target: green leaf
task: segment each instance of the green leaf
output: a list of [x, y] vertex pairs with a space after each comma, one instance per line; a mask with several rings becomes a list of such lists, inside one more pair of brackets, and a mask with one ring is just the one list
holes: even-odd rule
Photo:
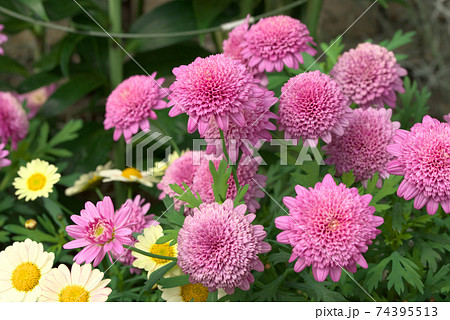
[[85, 37], [84, 35], [69, 35], [62, 40], [60, 44], [61, 45], [60, 60], [60, 66], [62, 74], [66, 77], [69, 77], [70, 73], [69, 71], [69, 67], [70, 61], [75, 49], [79, 42], [86, 38]]
[[165, 235], [159, 238], [156, 242], [156, 244], [162, 244], [166, 243], [170, 241], [169, 245], [171, 246], [177, 243], [178, 234], [178, 230], [172, 230], [168, 229], [170, 230], [164, 230], [164, 233]]
[[197, 197], [194, 196], [190, 188], [187, 184], [183, 182], [183, 185], [184, 189], [180, 186], [176, 184], [170, 184], [169, 187], [179, 195], [174, 197], [179, 200], [187, 203], [187, 207], [192, 208], [200, 207], [199, 206], [202, 202], [200, 196], [197, 191]]
[[192, 5], [196, 20], [198, 29], [204, 29], [210, 26], [214, 19], [227, 8], [230, 4], [232, 0], [193, 0]]
[[0, 55], [0, 72], [3, 73], [19, 74], [24, 76], [28, 76], [28, 72], [26, 68], [14, 60], [5, 55]]
[[164, 213], [164, 217], [173, 225], [179, 227], [183, 226], [185, 218], [184, 214], [184, 208], [182, 207], [179, 211], [175, 210], [174, 205], [174, 199], [169, 197], [170, 196], [166, 196], [163, 200], [164, 203], [167, 209]]
[[422, 293], [424, 286], [418, 273], [419, 268], [414, 262], [409, 259], [402, 256], [396, 251], [391, 254], [392, 266], [391, 272], [387, 278], [388, 282], [387, 283], [388, 289], [394, 288], [398, 294], [401, 294], [405, 288], [403, 279], [404, 280], [411, 285], [416, 288]]
[[351, 187], [355, 181], [356, 178], [355, 177], [353, 173], [353, 171], [349, 171], [351, 172], [345, 172], [343, 173], [341, 179], [342, 177], [342, 183], [344, 183], [347, 187]]
[[46, 242], [59, 243], [59, 240], [55, 237], [47, 234], [37, 229], [33, 230], [29, 230], [23, 227], [16, 225], [9, 224], [11, 225], [6, 225], [5, 224], [4, 229], [14, 234], [22, 235], [27, 237], [38, 242]]
[[78, 131], [82, 128], [83, 124], [83, 120], [77, 119], [79, 120], [69, 120], [63, 128], [49, 141], [48, 145], [52, 147], [56, 146], [62, 143], [74, 140], [78, 137]]
[[404, 33], [403, 32], [402, 30], [398, 30], [394, 35], [391, 40], [386, 40], [381, 42], [380, 45], [385, 47], [389, 50], [393, 50], [412, 42], [414, 35], [415, 37], [415, 32], [413, 31], [408, 32]]
[[157, 283], [160, 285], [164, 288], [172, 288], [182, 286], [188, 284], [189, 284], [189, 275], [183, 275], [179, 276], [176, 276], [168, 278], [163, 278]]
[[217, 302], [218, 300], [218, 290], [213, 291], [215, 292], [209, 292], [207, 299], [207, 302]]
[[339, 57], [343, 51], [345, 46], [342, 43], [342, 38], [341, 36], [336, 39], [333, 39], [329, 44], [323, 43], [320, 44], [321, 49], [325, 52], [326, 59], [327, 71], [331, 70], [336, 63]]
[[88, 94], [106, 83], [106, 78], [102, 75], [96, 72], [94, 73], [88, 73], [78, 74], [74, 76], [67, 82], [60, 86], [46, 102], [41, 109], [41, 113], [49, 117], [58, 115], [66, 109]]
[[42, 5], [42, 0], [17, 0], [24, 4], [30, 9], [39, 17], [43, 20], [47, 21], [49, 20], [44, 8], [43, 3]]
[[276, 253], [270, 254], [268, 258], [272, 265], [275, 265], [279, 263], [288, 263], [288, 262], [290, 258], [291, 254], [288, 253], [280, 250], [278, 253]]
[[365, 286], [367, 287], [368, 292], [370, 292], [374, 289], [378, 289], [379, 283], [382, 279], [383, 273], [386, 268], [386, 267], [391, 260], [391, 256], [390, 256], [386, 258], [385, 258], [380, 262], [374, 265], [369, 265], [369, 267], [365, 282]]
[[149, 290], [151, 288], [170, 270], [177, 265], [177, 261], [173, 261], [156, 270], [151, 273], [143, 288], [143, 291]]
[[240, 186], [235, 199], [234, 200], [234, 207], [237, 207], [238, 205], [245, 204], [245, 202], [244, 197], [247, 192], [249, 188], [249, 184], [248, 184], [244, 186]]
[[39, 73], [32, 75], [26, 79], [21, 83], [17, 89], [18, 93], [24, 93], [32, 91], [42, 87], [47, 86], [59, 80], [61, 78], [60, 77], [54, 74], [49, 73], [45, 72], [41, 72], [43, 73]]
[[217, 171], [213, 161], [209, 161], [209, 167], [213, 180], [212, 186], [216, 202], [222, 203], [221, 202], [225, 201], [228, 188], [228, 181], [230, 177], [232, 172], [232, 168], [228, 166], [228, 162], [224, 159], [222, 159], [219, 164]]
[[331, 290], [326, 287], [326, 282], [319, 283], [309, 274], [303, 272], [300, 276], [304, 279], [305, 283], [295, 283], [290, 282], [285, 284], [286, 285], [291, 286], [299, 290], [306, 292], [309, 296], [313, 297], [316, 301], [333, 302], [341, 302], [348, 301], [339, 293]]

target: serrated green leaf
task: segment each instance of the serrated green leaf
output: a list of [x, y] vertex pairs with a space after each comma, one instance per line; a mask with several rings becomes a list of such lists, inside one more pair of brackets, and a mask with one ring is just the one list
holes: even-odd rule
[[173, 261], [156, 270], [151, 273], [143, 288], [143, 291], [146, 291], [153, 287], [166, 273], [174, 267], [175, 267], [177, 263], [176, 261]]

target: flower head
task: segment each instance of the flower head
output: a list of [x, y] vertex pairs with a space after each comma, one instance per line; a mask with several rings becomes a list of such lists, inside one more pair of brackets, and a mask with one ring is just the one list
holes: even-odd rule
[[256, 96], [260, 96], [265, 92], [257, 85], [258, 81], [254, 79], [252, 75], [243, 64], [222, 54], [218, 54], [204, 58], [198, 58], [190, 64], [181, 66], [173, 69], [173, 73], [176, 77], [175, 81], [170, 87], [171, 92], [169, 106], [173, 106], [168, 115], [173, 117], [185, 112], [189, 116], [188, 125], [188, 132], [192, 133], [197, 129], [202, 136], [207, 129], [211, 119], [215, 119], [219, 128], [226, 131], [230, 120], [241, 126], [245, 125], [243, 110], [251, 110], [255, 108], [255, 103], [251, 100]]
[[335, 135], [330, 143], [322, 148], [329, 157], [325, 161], [326, 164], [335, 166], [337, 174], [341, 175], [345, 172], [353, 171], [356, 181], [361, 181], [367, 186], [367, 180], [372, 178], [374, 174], [378, 172], [380, 177], [378, 185], [380, 188], [382, 180], [389, 176], [386, 170], [387, 163], [394, 158], [386, 149], [388, 145], [393, 143], [393, 137], [396, 130], [400, 128], [400, 123], [396, 121], [391, 123], [392, 110], [370, 108], [366, 109], [359, 108], [354, 110], [353, 117], [350, 121], [349, 126], [344, 129], [344, 134], [340, 136]]
[[148, 187], [152, 187], [155, 183], [159, 181], [159, 179], [147, 171], [140, 171], [134, 168], [130, 167], [123, 170], [117, 169], [111, 169], [101, 170], [99, 174], [103, 179], [104, 177], [104, 182], [108, 182], [117, 181], [128, 183], [133, 183], [133, 182], [141, 184]]
[[57, 173], [58, 168], [45, 161], [39, 159], [35, 159], [25, 165], [27, 167], [21, 167], [18, 173], [19, 177], [16, 177], [12, 185], [17, 189], [15, 194], [18, 195], [18, 199], [25, 198], [25, 201], [34, 200], [39, 197], [43, 197], [47, 198], [53, 191], [53, 187], [60, 179], [61, 175]]
[[299, 63], [303, 63], [302, 51], [315, 56], [316, 51], [307, 44], [315, 44], [310, 36], [307, 27], [298, 20], [285, 15], [280, 15], [262, 19], [251, 27], [244, 35], [245, 41], [240, 45], [242, 49], [241, 54], [251, 69], [257, 67], [259, 72], [267, 71], [271, 73], [274, 69], [280, 73], [285, 65], [290, 68], [299, 69]]
[[128, 226], [128, 219], [131, 209], [129, 206], [124, 206], [115, 213], [113, 204], [110, 197], [106, 196], [102, 201], [97, 202], [96, 206], [91, 202], [86, 202], [85, 209], [81, 210], [80, 215], [72, 215], [71, 220], [76, 224], [65, 227], [68, 235], [75, 239], [67, 243], [62, 247], [65, 249], [71, 249], [85, 247], [74, 257], [74, 261], [79, 264], [93, 262], [94, 267], [98, 265], [107, 253], [112, 253], [119, 256], [125, 251], [123, 246], [132, 244], [131, 236], [132, 231]]
[[339, 59], [331, 71], [330, 74], [337, 82], [342, 89], [343, 93], [362, 108], [366, 108], [372, 106], [384, 107], [384, 103], [393, 108], [395, 107], [396, 99], [396, 92], [404, 93], [403, 83], [400, 77], [406, 75], [407, 71], [398, 64], [393, 53], [385, 48], [375, 44], [367, 43], [361, 43], [356, 48], [344, 53]]
[[65, 192], [66, 196], [72, 196], [79, 193], [83, 192], [98, 185], [103, 179], [103, 177], [99, 175], [101, 171], [108, 170], [112, 168], [112, 162], [108, 162], [104, 165], [97, 166], [96, 170], [82, 175], [75, 182], [73, 186], [66, 189]]
[[[136, 244], [134, 245], [136, 248], [150, 253], [167, 257], [177, 257], [178, 253], [178, 244], [170, 245], [170, 241], [162, 244], [157, 244], [156, 241], [164, 235], [161, 225], [154, 225], [154, 224], [144, 230], [143, 235], [138, 236]], [[148, 272], [148, 276], [156, 270], [170, 263], [171, 260], [162, 259], [146, 256], [136, 252], [132, 252], [132, 256], [136, 258], [133, 262], [133, 266], [140, 269], [143, 269]], [[169, 271], [168, 276], [175, 272], [176, 267]]]
[[397, 195], [408, 200], [415, 198], [414, 205], [415, 209], [420, 209], [426, 205], [427, 212], [431, 215], [435, 214], [440, 204], [446, 213], [450, 213], [450, 123], [442, 123], [437, 120], [427, 115], [423, 118], [422, 123], [417, 123], [408, 131], [400, 129], [396, 131], [394, 138], [394, 144], [388, 146], [387, 151], [397, 158], [388, 163], [387, 171], [391, 174], [404, 176], [404, 179], [398, 188]]
[[0, 143], [0, 168], [9, 166], [10, 164], [11, 166], [11, 162], [10, 160], [6, 158], [9, 154], [9, 151], [4, 149], [5, 145], [6, 144]]
[[0, 143], [7, 144], [8, 140], [11, 139], [11, 145], [13, 149], [17, 149], [17, 143], [25, 138], [28, 132], [29, 124], [26, 113], [21, 105], [17, 99], [11, 93], [5, 92], [0, 92]]
[[324, 281], [329, 274], [332, 281], [337, 282], [341, 277], [341, 266], [352, 273], [356, 272], [357, 264], [364, 268], [368, 266], [362, 254], [367, 251], [368, 247], [380, 232], [376, 227], [383, 223], [383, 218], [373, 215], [376, 208], [369, 206], [372, 196], [368, 194], [360, 196], [356, 188], [347, 188], [343, 183], [337, 186], [331, 175], [327, 174], [322, 182], [318, 182], [314, 188], [307, 189], [297, 184], [295, 188], [297, 194], [296, 198], [284, 197], [283, 202], [289, 210], [289, 215], [275, 218], [275, 224], [277, 228], [283, 230], [277, 237], [278, 242], [291, 245], [293, 250], [289, 263], [297, 259], [293, 269], [298, 273], [311, 264], [314, 277], [317, 281]]
[[349, 108], [349, 101], [343, 94], [336, 82], [327, 75], [318, 71], [314, 71], [300, 74], [290, 79], [282, 88], [282, 94], [280, 98], [279, 113], [279, 126], [280, 130], [285, 130], [285, 139], [303, 139], [303, 144], [314, 147], [318, 144], [318, 139], [321, 138], [327, 143], [331, 142], [333, 133], [341, 136], [344, 132], [344, 127], [348, 126], [353, 111]]
[[106, 107], [106, 113], [104, 123], [105, 130], [115, 127], [114, 136], [114, 140], [118, 141], [122, 133], [127, 143], [131, 141], [132, 136], [138, 132], [139, 128], [146, 132], [150, 129], [149, 118], [156, 120], [157, 116], [154, 110], [166, 108], [167, 104], [163, 99], [167, 96], [167, 91], [160, 86], [164, 83], [164, 78], [156, 79], [156, 71], [150, 76], [139, 75], [130, 77], [117, 86], [110, 95], [107, 100]]
[[42, 279], [52, 267], [54, 258], [54, 253], [45, 252], [42, 244], [27, 239], [23, 242], [15, 242], [0, 253], [0, 301], [21, 302], [19, 301], [32, 302], [37, 300], [41, 294]]
[[74, 263], [70, 270], [66, 265], [60, 264], [58, 268], [53, 268], [45, 277], [42, 282], [42, 294], [39, 300], [41, 302], [105, 302], [112, 290], [106, 287], [110, 281], [109, 279], [103, 279], [104, 273], [92, 268], [90, 264], [86, 264], [82, 266]]
[[263, 226], [251, 224], [255, 217], [254, 213], [246, 215], [247, 209], [246, 205], [240, 205], [234, 208], [232, 200], [227, 200], [222, 204], [215, 203], [207, 204], [201, 204], [199, 208], [194, 208], [194, 215], [186, 217], [183, 227], [179, 232], [178, 241], [178, 264], [185, 274], [189, 275], [191, 284], [200, 283], [211, 291], [222, 289], [228, 294], [234, 293], [236, 287], [247, 291], [254, 280], [251, 270], [264, 271], [264, 266], [257, 255], [271, 251], [270, 245], [262, 241], [266, 236]]
[[22, 102], [26, 101], [26, 107], [29, 111], [28, 116], [29, 119], [33, 118], [48, 99], [55, 91], [57, 88], [57, 84], [51, 84], [51, 85], [39, 88], [30, 92], [18, 95], [17, 94], [18, 101]]
[[[2, 33], [1, 32], [3, 31], [4, 27], [4, 25], [0, 24], [0, 45], [4, 43], [8, 40], [8, 37]], [[4, 51], [2, 47], [0, 47], [0, 55], [4, 55]]]

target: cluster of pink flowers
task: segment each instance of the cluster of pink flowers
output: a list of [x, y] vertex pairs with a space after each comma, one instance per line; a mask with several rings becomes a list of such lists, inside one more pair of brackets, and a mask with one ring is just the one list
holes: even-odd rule
[[195, 208], [192, 216], [186, 217], [184, 224], [179, 232], [178, 241], [178, 264], [185, 274], [190, 275], [190, 283], [200, 283], [211, 291], [222, 289], [228, 294], [233, 294], [236, 288], [249, 291], [250, 284], [255, 282], [251, 270], [264, 271], [264, 266], [257, 255], [271, 251], [271, 246], [262, 240], [267, 236], [262, 225], [252, 225], [251, 223], [255, 218], [255, 214], [246, 214], [247, 210], [246, 205], [240, 205], [235, 208], [232, 200], [227, 200], [222, 204], [215, 203], [207, 204], [201, 204], [199, 208]]
[[337, 82], [342, 89], [343, 93], [362, 108], [366, 108], [372, 106], [384, 107], [385, 103], [392, 108], [395, 108], [396, 98], [396, 92], [404, 93], [403, 83], [400, 77], [406, 75], [407, 71], [398, 64], [393, 53], [385, 48], [375, 44], [367, 43], [361, 43], [356, 48], [344, 53], [339, 59], [331, 71], [330, 74]]
[[[212, 187], [213, 179], [209, 167], [209, 161], [212, 160], [217, 170], [221, 158], [210, 156], [201, 151], [191, 151], [185, 153], [179, 158], [173, 161], [166, 171], [161, 181], [157, 186], [160, 191], [161, 189], [160, 199], [168, 195], [172, 198], [177, 195], [170, 187], [171, 184], [176, 184], [183, 188], [183, 183], [190, 187], [194, 194], [199, 193], [201, 200], [205, 203], [210, 203], [215, 202], [215, 199]], [[256, 199], [264, 197], [264, 193], [260, 188], [265, 186], [267, 177], [256, 173], [259, 166], [258, 158], [243, 157], [238, 166], [237, 173], [238, 181], [241, 186], [248, 184], [249, 188], [244, 198], [250, 212], [254, 212], [259, 208], [259, 204]], [[235, 199], [237, 192], [235, 182], [233, 177], [229, 177], [228, 184], [227, 199]], [[180, 201], [176, 200], [174, 206], [178, 211], [184, 203]], [[188, 207], [185, 211], [186, 215], [193, 212]]]
[[376, 209], [369, 204], [373, 196], [367, 194], [361, 197], [356, 188], [347, 188], [344, 184], [336, 185], [331, 175], [327, 174], [322, 182], [318, 182], [314, 188], [306, 188], [299, 185], [295, 186], [296, 198], [284, 197], [283, 202], [289, 210], [289, 214], [275, 219], [276, 228], [283, 230], [277, 237], [278, 242], [291, 245], [294, 249], [289, 262], [297, 260], [294, 266], [295, 272], [300, 272], [306, 267], [312, 265], [312, 270], [314, 277], [317, 281], [323, 281], [330, 275], [331, 280], [335, 282], [339, 281], [342, 267], [352, 273], [356, 272], [357, 264], [364, 268], [368, 267], [367, 263], [362, 254], [368, 250], [368, 245], [372, 244], [372, 240], [382, 231], [375, 228], [383, 223], [383, 218], [373, 215]]
[[28, 132], [29, 122], [25, 111], [20, 103], [14, 95], [10, 93], [6, 92], [0, 92], [0, 142], [6, 145], [10, 139], [11, 141], [11, 145], [13, 149], [17, 148], [17, 143], [25, 138]]

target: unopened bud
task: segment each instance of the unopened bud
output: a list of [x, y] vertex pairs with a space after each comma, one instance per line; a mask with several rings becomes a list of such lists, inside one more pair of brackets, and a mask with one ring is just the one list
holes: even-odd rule
[[37, 221], [33, 219], [28, 219], [25, 223], [25, 228], [31, 230], [32, 230], [36, 229], [37, 225]]

